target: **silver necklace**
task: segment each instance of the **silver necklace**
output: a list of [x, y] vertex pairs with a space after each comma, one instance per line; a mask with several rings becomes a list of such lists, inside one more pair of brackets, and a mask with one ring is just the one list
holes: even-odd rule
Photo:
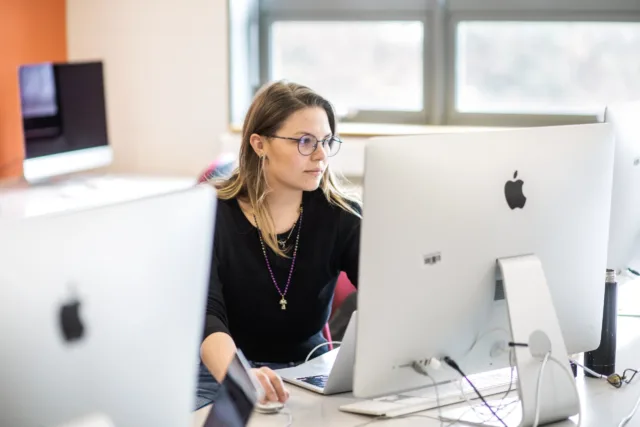
[[287, 237], [283, 240], [277, 239], [280, 250], [284, 250], [292, 234], [295, 229], [300, 217], [299, 216], [293, 224]]

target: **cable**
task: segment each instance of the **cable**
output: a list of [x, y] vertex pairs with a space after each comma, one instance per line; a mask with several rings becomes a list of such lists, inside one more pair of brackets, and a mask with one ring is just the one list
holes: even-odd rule
[[573, 390], [576, 395], [576, 399], [578, 402], [578, 427], [582, 426], [582, 403], [580, 400], [580, 393], [578, 390], [578, 384], [573, 376], [573, 372], [563, 363], [557, 358], [551, 355], [551, 361], [555, 363], [560, 367], [567, 377], [573, 386]]
[[[514, 381], [515, 365], [513, 359], [514, 353], [512, 347], [509, 352], [510, 375], [509, 386], [507, 390], [504, 394], [500, 400], [500, 404], [496, 405], [495, 407], [492, 405], [498, 412], [518, 402], [517, 400], [505, 404], [504, 402], [513, 389]], [[483, 416], [477, 411], [476, 406], [469, 398], [468, 394], [464, 391], [463, 386], [464, 378], [461, 378], [458, 384], [461, 394], [470, 408], [476, 415], [479, 419], [483, 419]], [[507, 417], [515, 410], [515, 406], [512, 410], [507, 413]], [[492, 416], [484, 421], [485, 423], [491, 420]]]
[[[640, 396], [634, 406], [632, 410], [620, 423], [617, 427], [622, 427], [626, 426], [629, 421], [634, 417], [637, 411], [640, 406]], [[571, 362], [575, 364], [581, 368], [586, 372], [600, 379], [603, 379], [609, 382], [609, 377], [598, 373], [584, 366], [573, 359], [570, 359]], [[580, 412], [580, 419], [579, 424], [582, 420], [582, 416]], [[636, 274], [635, 272], [632, 273]]]
[[[581, 368], [586, 372], [598, 378], [603, 379], [609, 382], [609, 377], [598, 373], [584, 366], [573, 359], [570, 359], [571, 362], [575, 364]], [[640, 396], [635, 405], [629, 415], [623, 419], [620, 423], [618, 427], [624, 427], [635, 415], [640, 405]], [[632, 273], [637, 274], [634, 270], [630, 270]], [[582, 416], [580, 413], [580, 423], [582, 420]]]
[[287, 423], [285, 427], [291, 427], [293, 423], [293, 416], [291, 412], [286, 405], [283, 409], [286, 409], [286, 411], [281, 411], [279, 412], [288, 416], [288, 418]]
[[329, 345], [341, 345], [341, 341], [327, 341], [329, 342], [324, 342], [314, 347], [309, 353], [305, 359], [305, 363], [309, 361], [314, 352], [324, 346]]
[[509, 356], [510, 372], [510, 382], [509, 387], [503, 397], [502, 400], [503, 401], [506, 399], [511, 392], [513, 388], [514, 378], [514, 372], [516, 368], [513, 360], [514, 354], [513, 348], [510, 352]]
[[572, 383], [576, 399], [578, 402], [578, 416], [579, 418], [577, 427], [581, 427], [583, 419], [582, 412], [582, 406], [578, 388], [577, 383], [573, 375], [573, 372], [561, 361], [552, 355], [550, 358], [553, 362], [557, 364], [567, 376], [568, 380]]
[[424, 365], [416, 361], [412, 362], [412, 368], [417, 372], [422, 375], [430, 379], [434, 387], [436, 396], [436, 403], [438, 411], [438, 418], [440, 422], [440, 426], [443, 426], [442, 414], [442, 410], [440, 402], [439, 391], [437, 383], [429, 374], [426, 369]]
[[443, 426], [442, 414], [442, 410], [440, 402], [439, 391], [437, 383], [431, 376], [428, 376], [431, 380], [433, 384], [435, 390], [436, 396], [436, 403], [438, 410], [438, 416], [440, 424], [441, 427]]
[[535, 415], [534, 422], [532, 427], [538, 427], [539, 423], [539, 419], [541, 402], [542, 385], [544, 374], [544, 370], [549, 360], [557, 364], [566, 375], [569, 380], [573, 385], [573, 387], [579, 406], [578, 417], [579, 415], [578, 427], [580, 427], [583, 419], [582, 414], [582, 408], [580, 402], [580, 398], [576, 382], [572, 374], [563, 363], [551, 354], [551, 352], [548, 352], [543, 359], [540, 369], [537, 383]]
[[500, 418], [491, 406], [490, 406], [482, 395], [475, 386], [464, 373], [455, 361], [448, 357], [444, 357], [444, 362], [459, 373], [469, 384], [473, 389], [483, 403], [499, 421], [504, 427], [508, 427], [504, 421]]
[[622, 420], [618, 426], [618, 427], [622, 427], [626, 426], [629, 421], [634, 417], [637, 411], [640, 406], [640, 397], [639, 397], [634, 406], [631, 412]]
[[[569, 360], [577, 366], [583, 369], [585, 372], [590, 374], [598, 379], [602, 379], [606, 381], [611, 385], [616, 388], [621, 388], [624, 383], [630, 383], [634, 378], [638, 371], [634, 369], [625, 369], [622, 375], [615, 373], [607, 376], [594, 371], [581, 364], [574, 360], [570, 358]], [[627, 378], [627, 372], [632, 372], [631, 378]]]
[[539, 423], [540, 408], [541, 404], [541, 400], [542, 384], [544, 375], [544, 370], [549, 359], [551, 355], [551, 352], [548, 352], [543, 359], [542, 364], [539, 371], [536, 390], [536, 396], [535, 415], [534, 422], [532, 427], [538, 427]]
[[586, 372], [600, 379], [602, 379], [606, 380], [607, 376], [598, 373], [583, 365], [574, 359], [570, 358], [569, 357], [569, 361], [582, 369]]
[[544, 377], [544, 369], [549, 361], [549, 357], [551, 357], [551, 352], [547, 352], [542, 360], [542, 365], [540, 365], [540, 371], [538, 371], [538, 382], [536, 386], [536, 415], [533, 421], [533, 427], [537, 427], [540, 422], [540, 403], [542, 400], [542, 380]]
[[[434, 378], [430, 376], [426, 370], [424, 365], [418, 362], [413, 362], [411, 366], [417, 372], [428, 377], [433, 383], [436, 395], [436, 403], [438, 411], [438, 416], [422, 414], [409, 414], [393, 417], [393, 419], [418, 418], [426, 418], [435, 420], [440, 422], [440, 426], [442, 427], [444, 422], [442, 416], [442, 407], [440, 403], [440, 399], [438, 385]], [[385, 416], [379, 416], [360, 424], [359, 424], [354, 427], [365, 427], [380, 421], [390, 419]], [[513, 375], [515, 367], [513, 365], [511, 357], [513, 354], [512, 352], [510, 356], [511, 372], [511, 377], [509, 390], [507, 391], [502, 399], [503, 402], [512, 389], [513, 383]], [[463, 414], [458, 420], [453, 420], [444, 427], [450, 427], [460, 422], [460, 421], [464, 416]], [[502, 404], [498, 407], [501, 409], [519, 402], [517, 400], [507, 404]], [[475, 410], [475, 405], [468, 401], [470, 407], [469, 410]], [[462, 373], [462, 381], [466, 378]], [[491, 406], [485, 404], [491, 411]], [[462, 394], [466, 397], [466, 393]]]
[[[490, 414], [483, 414], [479, 411], [478, 407], [484, 407], [484, 405], [477, 405], [472, 402], [469, 397], [467, 393], [464, 391], [463, 386], [465, 379], [461, 378], [458, 384], [459, 389], [462, 396], [469, 407], [469, 409], [460, 417], [458, 421], [451, 423], [454, 424], [460, 421], [469, 411], [473, 411], [476, 416], [483, 424], [487, 423], [495, 417]], [[503, 405], [504, 398], [502, 398], [500, 404], [493, 408], [499, 411], [507, 407], [509, 405]]]

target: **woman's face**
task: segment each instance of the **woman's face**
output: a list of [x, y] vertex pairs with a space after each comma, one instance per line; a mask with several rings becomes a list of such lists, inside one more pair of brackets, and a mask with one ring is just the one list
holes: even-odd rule
[[319, 142], [316, 149], [311, 154], [306, 156], [301, 154], [299, 148], [299, 142], [288, 138], [300, 139], [306, 137], [300, 150], [311, 150], [316, 139], [320, 141], [332, 136], [330, 125], [325, 110], [319, 107], [308, 107], [294, 113], [287, 119], [276, 133], [269, 138], [263, 136], [253, 135], [251, 139], [260, 138], [260, 143], [252, 144], [257, 153], [265, 156], [264, 165], [269, 185], [274, 189], [285, 188], [306, 191], [312, 191], [318, 188], [328, 164], [327, 150]]

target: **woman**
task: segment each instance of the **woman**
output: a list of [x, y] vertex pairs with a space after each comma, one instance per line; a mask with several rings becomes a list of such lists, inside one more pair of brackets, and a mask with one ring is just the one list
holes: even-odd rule
[[[264, 388], [267, 400], [285, 402], [289, 396], [281, 380], [272, 370], [302, 363], [312, 349], [323, 342], [322, 329], [328, 318], [335, 285], [340, 271], [345, 271], [352, 282], [357, 285], [360, 223], [360, 207], [356, 200], [341, 190], [329, 167], [329, 158], [338, 152], [341, 142], [336, 136], [336, 118], [330, 103], [307, 87], [291, 83], [275, 82], [261, 89], [249, 109], [244, 123], [238, 168], [229, 179], [216, 184], [219, 197], [205, 332], [201, 350], [202, 362], [198, 390], [198, 408], [214, 400], [216, 391], [238, 347], [251, 362], [254, 373]], [[317, 355], [328, 350], [324, 347]]]

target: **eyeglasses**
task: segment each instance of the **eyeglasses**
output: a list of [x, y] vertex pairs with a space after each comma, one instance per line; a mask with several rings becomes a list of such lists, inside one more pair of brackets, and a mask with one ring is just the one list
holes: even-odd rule
[[264, 135], [269, 138], [275, 138], [289, 140], [298, 142], [298, 150], [301, 155], [306, 156], [310, 156], [317, 148], [319, 144], [321, 144], [327, 156], [331, 157], [336, 155], [340, 149], [342, 142], [339, 138], [333, 136], [320, 140], [311, 135], [306, 135], [299, 138], [277, 136], [275, 135]]

